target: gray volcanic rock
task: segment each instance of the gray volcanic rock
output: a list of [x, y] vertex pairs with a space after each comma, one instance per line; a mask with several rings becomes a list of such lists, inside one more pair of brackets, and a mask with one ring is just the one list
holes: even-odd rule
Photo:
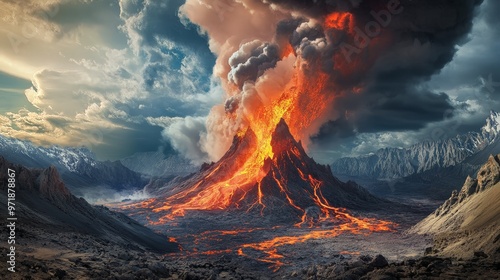
[[[56, 168], [52, 166], [46, 169], [29, 169], [22, 166], [9, 163], [0, 155], [0, 170], [5, 170], [0, 175], [0, 204], [3, 209], [7, 209], [7, 168], [14, 169], [16, 174], [15, 191], [16, 216], [23, 226], [29, 226], [49, 231], [64, 232], [75, 232], [95, 236], [118, 244], [140, 246], [156, 252], [174, 252], [178, 250], [177, 245], [169, 241], [167, 237], [157, 234], [133, 220], [122, 214], [111, 211], [105, 207], [96, 207], [89, 204], [82, 198], [77, 198], [71, 194], [62, 181]], [[2, 211], [2, 216], [6, 215], [6, 211]]]
[[500, 202], [500, 155], [491, 156], [486, 163], [480, 169], [476, 179], [468, 177], [460, 192], [454, 191], [449, 199], [442, 204], [437, 210], [413, 227], [409, 232], [421, 234], [432, 234], [436, 236], [434, 252], [445, 255], [461, 257], [472, 257], [474, 253], [479, 251], [484, 252], [488, 255], [500, 255]]
[[[388, 264], [381, 261], [380, 264], [385, 264], [380, 267], [376, 267], [365, 261], [372, 257], [366, 256], [360, 256], [359, 260], [353, 263], [334, 263], [327, 265], [319, 265], [303, 270], [301, 274], [295, 272], [286, 279], [342, 280], [349, 279], [359, 279], [363, 280], [384, 279], [388, 280], [395, 279], [417, 279], [421, 280], [430, 279], [499, 279], [500, 267], [497, 262], [478, 258], [466, 261], [462, 260], [458, 261], [450, 258], [444, 258], [427, 256], [417, 259], [410, 259], [400, 262]], [[375, 258], [381, 260], [385, 258], [380, 255]]]
[[[499, 148], [497, 143], [500, 143], [500, 113], [492, 111], [486, 121], [480, 132], [471, 132], [445, 140], [433, 141], [428, 141], [414, 145], [408, 148], [388, 148], [382, 149], [373, 154], [367, 156], [342, 158], [336, 161], [332, 165], [332, 171], [336, 174], [357, 177], [376, 179], [389, 179], [400, 178], [438, 168], [443, 168], [459, 164], [480, 152], [493, 146]], [[495, 153], [499, 153], [498, 148]]]
[[59, 170], [62, 178], [72, 191], [79, 192], [94, 186], [102, 187], [106, 186], [115, 190], [136, 189], [142, 188], [146, 184], [146, 180], [142, 178], [140, 174], [127, 168], [120, 161], [99, 161], [95, 159], [93, 154], [87, 148], [65, 148], [57, 146], [45, 147], [36, 146], [30, 142], [6, 137], [0, 135], [0, 155], [11, 162], [25, 166], [29, 168], [46, 168], [53, 165]]

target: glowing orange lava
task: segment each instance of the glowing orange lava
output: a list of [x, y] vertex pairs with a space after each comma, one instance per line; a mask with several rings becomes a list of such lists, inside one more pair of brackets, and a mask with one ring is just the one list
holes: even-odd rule
[[[273, 148], [271, 144], [271, 135], [282, 117], [290, 126], [290, 130], [293, 135], [299, 135], [326, 111], [329, 97], [322, 94], [324, 90], [326, 75], [322, 73], [313, 78], [306, 79], [299, 71], [292, 80], [279, 99], [273, 102], [272, 106], [262, 106], [247, 116], [248, 127], [244, 128], [240, 134], [244, 138], [247, 131], [251, 131], [255, 136], [255, 147], [243, 153], [239, 154], [232, 170], [222, 170], [222, 165], [215, 166], [206, 176], [188, 188], [169, 197], [158, 206], [158, 201], [146, 201], [140, 206], [149, 208], [154, 204], [153, 212], [170, 212], [159, 223], [173, 219], [178, 216], [184, 216], [186, 211], [199, 210], [222, 210], [234, 205], [238, 207], [238, 202], [242, 201], [253, 186], [257, 185], [258, 191], [258, 197], [253, 206], [266, 207], [262, 201], [263, 195], [261, 181], [266, 174], [263, 170], [264, 161], [274, 159]], [[286, 195], [286, 188], [280, 180], [275, 180]], [[288, 197], [288, 202], [297, 209], [302, 210]], [[304, 102], [303, 95], [307, 90], [308, 102]], [[219, 179], [222, 172], [228, 173], [223, 178]]]

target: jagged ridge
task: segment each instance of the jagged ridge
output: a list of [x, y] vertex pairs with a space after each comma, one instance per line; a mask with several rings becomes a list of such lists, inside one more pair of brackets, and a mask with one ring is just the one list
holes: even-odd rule
[[96, 160], [91, 151], [86, 148], [65, 148], [57, 146], [43, 147], [36, 146], [30, 142], [6, 137], [0, 135], [0, 154], [10, 161], [31, 168], [46, 168], [53, 164], [60, 172], [63, 179], [73, 191], [79, 192], [83, 189], [93, 186], [102, 186], [106, 185], [116, 190], [136, 188], [140, 188], [144, 186], [146, 181], [141, 178], [141, 175], [123, 166], [121, 162], [101, 161]]
[[408, 148], [388, 148], [382, 149], [371, 155], [359, 157], [354, 157], [342, 158], [336, 161], [332, 165], [332, 169], [335, 174], [376, 179], [389, 179], [400, 178], [434, 169], [456, 165], [486, 148], [500, 141], [500, 113], [491, 111], [489, 116], [486, 120], [486, 124], [481, 128], [480, 132], [471, 132], [445, 140], [433, 141], [428, 141], [414, 145]]

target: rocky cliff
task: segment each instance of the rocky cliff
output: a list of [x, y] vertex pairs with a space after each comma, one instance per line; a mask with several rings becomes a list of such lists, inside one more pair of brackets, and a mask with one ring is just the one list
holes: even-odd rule
[[449, 199], [444, 202], [437, 210], [413, 227], [409, 232], [421, 234], [431, 234], [436, 236], [436, 242], [434, 248], [434, 252], [452, 256], [469, 257], [480, 251], [490, 255], [500, 255], [500, 155], [490, 156], [488, 160], [480, 169], [476, 178], [468, 177], [460, 191], [454, 191]]

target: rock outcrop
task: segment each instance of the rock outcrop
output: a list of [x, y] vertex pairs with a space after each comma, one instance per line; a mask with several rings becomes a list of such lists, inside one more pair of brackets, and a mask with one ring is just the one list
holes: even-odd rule
[[442, 204], [437, 210], [413, 227], [409, 232], [421, 234], [431, 234], [436, 236], [433, 252], [451, 256], [470, 257], [476, 252], [483, 252], [487, 255], [500, 255], [500, 155], [490, 156], [488, 160], [480, 169], [476, 178], [468, 177], [460, 191], [454, 191], [449, 199]]

